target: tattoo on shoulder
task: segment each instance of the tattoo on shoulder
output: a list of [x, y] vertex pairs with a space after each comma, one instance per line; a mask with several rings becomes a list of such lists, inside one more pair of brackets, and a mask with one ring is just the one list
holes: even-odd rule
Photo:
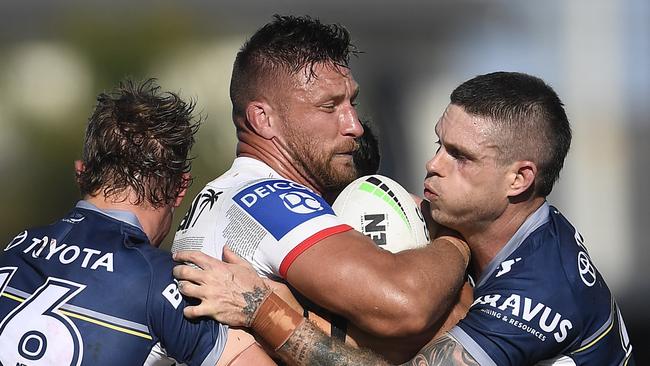
[[243, 297], [246, 303], [246, 305], [242, 310], [246, 318], [246, 324], [249, 325], [251, 324], [256, 311], [259, 307], [264, 299], [269, 290], [264, 289], [259, 287], [254, 287], [253, 292], [246, 292], [242, 294]]
[[444, 336], [431, 342], [421, 349], [413, 359], [404, 365], [416, 365], [420, 366], [433, 365], [474, 365], [478, 366], [479, 364], [464, 348], [463, 346], [450, 336]]

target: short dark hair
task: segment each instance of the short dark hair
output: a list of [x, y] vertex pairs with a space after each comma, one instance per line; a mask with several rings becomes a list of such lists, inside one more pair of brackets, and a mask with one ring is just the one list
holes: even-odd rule
[[279, 79], [280, 74], [293, 75], [306, 68], [309, 77], [314, 76], [313, 68], [315, 64], [322, 63], [348, 68], [350, 55], [359, 53], [357, 49], [351, 42], [349, 32], [342, 26], [338, 24], [323, 24], [317, 19], [306, 16], [282, 16], [275, 14], [273, 20], [262, 27], [244, 44], [238, 53], [234, 62], [230, 88], [230, 95], [233, 106], [233, 115], [242, 115], [248, 102], [258, 96], [264, 86], [275, 86]]
[[357, 140], [358, 147], [354, 152], [353, 157], [358, 176], [361, 176], [376, 174], [379, 168], [381, 158], [379, 141], [373, 130], [373, 124], [369, 121], [361, 121], [364, 131], [363, 135], [355, 139]]
[[555, 91], [541, 79], [527, 74], [514, 72], [495, 72], [476, 77], [463, 83], [451, 93], [451, 103], [463, 108], [467, 114], [489, 119], [496, 128], [494, 134], [497, 138], [501, 162], [508, 162], [525, 159], [535, 162], [538, 168], [538, 173], [535, 180], [535, 195], [544, 197], [549, 194], [558, 178], [570, 146], [572, 134], [569, 122], [562, 103]]
[[137, 84], [129, 79], [121, 82], [113, 92], [99, 94], [94, 112], [89, 119], [86, 131], [82, 158], [85, 169], [77, 174], [77, 179], [82, 195], [96, 195], [101, 192], [106, 196], [117, 196], [129, 188], [136, 194], [137, 200], [134, 204], [148, 202], [154, 207], [160, 207], [173, 201], [183, 189], [189, 186], [190, 182], [184, 174], [190, 171], [191, 161], [188, 155], [194, 142], [194, 135], [198, 129], [200, 121], [193, 121], [194, 101], [185, 102], [176, 94], [169, 92], [162, 93], [153, 78]]

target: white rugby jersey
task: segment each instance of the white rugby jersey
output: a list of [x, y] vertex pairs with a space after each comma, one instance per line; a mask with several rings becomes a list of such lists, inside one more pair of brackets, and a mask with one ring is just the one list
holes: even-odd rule
[[482, 273], [474, 289], [474, 301], [466, 317], [449, 332], [482, 365], [633, 365], [632, 350], [621, 314], [603, 278], [596, 269], [588, 254], [582, 237], [557, 209], [544, 203], [520, 228]]
[[172, 251], [187, 250], [200, 250], [214, 257], [221, 259], [224, 244], [250, 262], [258, 273], [267, 277], [285, 278], [287, 270], [295, 259], [307, 249], [321, 240], [331, 235], [353, 229], [349, 225], [342, 223], [324, 199], [307, 187], [284, 178], [267, 165], [258, 160], [245, 157], [237, 157], [228, 171], [208, 184], [197, 196], [180, 224], [175, 236]]
[[227, 327], [207, 319], [191, 321], [184, 318], [183, 312], [186, 302], [178, 290], [176, 281], [172, 275], [173, 261], [170, 253], [152, 246], [134, 214], [127, 211], [101, 211], [87, 201], [80, 201], [68, 215], [49, 226], [28, 229], [16, 236], [0, 254], [0, 365], [106, 366], [111, 365], [171, 365], [175, 360], [191, 365], [215, 365], [223, 350], [227, 339]]

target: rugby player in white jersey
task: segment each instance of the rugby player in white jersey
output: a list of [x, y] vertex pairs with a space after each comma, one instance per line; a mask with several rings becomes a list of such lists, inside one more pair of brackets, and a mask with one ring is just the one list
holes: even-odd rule
[[[424, 189], [433, 219], [459, 231], [467, 240], [472, 252], [471, 274], [476, 278], [475, 299], [466, 316], [446, 334], [424, 346], [408, 364], [417, 365], [634, 365], [632, 348], [621, 313], [608, 287], [589, 256], [585, 239], [560, 212], [545, 200], [558, 178], [570, 145], [572, 132], [563, 105], [555, 91], [539, 78], [517, 72], [496, 72], [469, 79], [451, 93], [451, 102], [435, 127], [439, 148], [426, 166], [427, 173]], [[199, 271], [186, 266], [174, 268], [175, 276], [196, 283], [181, 291], [203, 301], [185, 312], [193, 316], [208, 315], [234, 325], [249, 326], [261, 336], [277, 345], [280, 356], [290, 364], [305, 365], [387, 365], [385, 361], [366, 351], [351, 348], [329, 338], [271, 293], [246, 263], [227, 252], [229, 260], [239, 264], [229, 265], [205, 256], [195, 256], [196, 263], [207, 270]], [[256, 308], [246, 301], [246, 295], [253, 292], [271, 294]], [[412, 267], [411, 272], [419, 273], [422, 268]]]
[[[232, 114], [238, 138], [237, 157], [228, 171], [210, 183], [199, 193], [177, 231], [172, 251], [198, 249], [220, 259], [225, 244], [249, 261], [260, 274], [285, 281], [313, 303], [347, 319], [358, 328], [370, 335], [404, 343], [401, 347], [375, 347], [395, 360], [407, 359], [430, 339], [447, 317], [464, 282], [468, 251], [464, 242], [453, 236], [438, 237], [427, 247], [394, 254], [378, 248], [372, 241], [338, 219], [322, 196], [330, 192], [339, 191], [359, 176], [352, 158], [357, 146], [356, 141], [364, 132], [355, 108], [359, 88], [348, 66], [350, 55], [357, 54], [346, 29], [338, 25], [327, 25], [308, 17], [277, 17], [259, 30], [242, 47], [235, 60], [230, 89], [233, 110]], [[421, 268], [415, 274], [411, 268]], [[253, 296], [250, 301], [262, 301]]]

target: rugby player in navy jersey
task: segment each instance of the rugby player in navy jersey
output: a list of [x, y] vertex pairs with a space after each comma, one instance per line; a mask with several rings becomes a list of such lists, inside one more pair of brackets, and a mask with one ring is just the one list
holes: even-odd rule
[[[439, 148], [427, 164], [424, 191], [432, 218], [460, 232], [471, 248], [472, 260], [470, 271], [475, 279], [474, 301], [466, 316], [446, 334], [424, 346], [408, 364], [422, 365], [633, 365], [632, 349], [621, 313], [604, 280], [589, 256], [584, 238], [557, 209], [545, 200], [558, 178], [570, 145], [571, 129], [562, 103], [556, 93], [539, 78], [515, 72], [497, 72], [478, 76], [462, 84], [451, 93], [451, 102], [435, 127]], [[292, 365], [383, 365], [387, 362], [366, 351], [357, 350], [328, 338], [270, 291], [245, 262], [225, 250], [226, 259], [237, 264], [228, 264], [194, 253], [182, 253], [177, 259], [192, 259], [207, 271], [198, 271], [184, 265], [174, 269], [176, 276], [194, 283], [183, 284], [181, 292], [202, 299], [202, 304], [187, 309], [192, 316], [209, 315], [233, 325], [249, 326], [278, 349], [279, 355]], [[247, 294], [255, 292], [265, 300], [253, 302]], [[422, 268], [412, 267], [414, 273]]]
[[[434, 245], [394, 254], [377, 247], [372, 240], [343, 223], [334, 213], [326, 201], [358, 177], [360, 171], [367, 169], [354, 163], [354, 156], [364, 131], [356, 110], [359, 87], [349, 67], [349, 58], [357, 53], [347, 30], [340, 25], [323, 23], [310, 17], [276, 16], [274, 20], [261, 28], [242, 46], [234, 62], [230, 90], [233, 108], [232, 115], [238, 139], [236, 157], [230, 169], [212, 181], [198, 194], [176, 232], [172, 251], [197, 249], [221, 259], [222, 247], [227, 244], [247, 259], [261, 275], [283, 280], [316, 305], [344, 317], [369, 337], [365, 340], [390, 338], [395, 347], [366, 343], [396, 360], [406, 360], [431, 339], [446, 319], [464, 282], [465, 267], [469, 259], [469, 249], [460, 239], [449, 236], [434, 239]], [[412, 267], [422, 268], [420, 273], [411, 272]]]
[[172, 274], [173, 263], [170, 253], [157, 248], [170, 229], [174, 209], [181, 203], [190, 182], [190, 161], [188, 157], [199, 123], [192, 118], [194, 103], [187, 103], [172, 93], [162, 93], [152, 79], [139, 84], [127, 80], [111, 93], [99, 94], [94, 112], [88, 122], [81, 161], [75, 162], [77, 181], [83, 198], [69, 213], [50, 225], [28, 229], [17, 235], [0, 255], [0, 365], [93, 365], [169, 365], [180, 362], [190, 365], [225, 365], [274, 364], [260, 348], [246, 341], [250, 336], [242, 331], [230, 336], [228, 327], [206, 318], [190, 321], [182, 316], [186, 301], [180, 294]]

